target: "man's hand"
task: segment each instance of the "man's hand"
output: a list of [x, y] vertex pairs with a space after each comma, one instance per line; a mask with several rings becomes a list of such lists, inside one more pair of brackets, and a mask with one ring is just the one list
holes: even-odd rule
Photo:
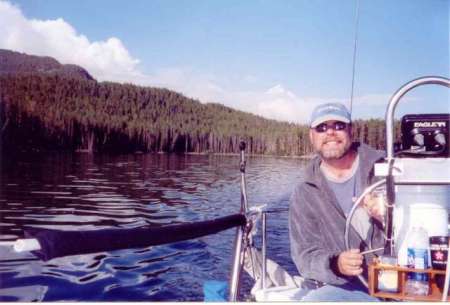
[[349, 276], [355, 276], [359, 275], [363, 272], [362, 265], [363, 261], [363, 257], [358, 249], [350, 249], [339, 254], [337, 263], [339, 271], [341, 274]]
[[383, 223], [386, 208], [385, 206], [386, 202], [385, 201], [385, 197], [381, 196], [376, 196], [371, 193], [369, 193], [364, 197], [363, 202], [363, 206], [369, 215], [369, 216], [373, 217], [382, 223]]

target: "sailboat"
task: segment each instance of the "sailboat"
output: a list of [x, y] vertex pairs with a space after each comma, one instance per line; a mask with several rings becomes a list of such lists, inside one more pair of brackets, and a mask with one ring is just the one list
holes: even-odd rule
[[[147, 227], [128, 229], [109, 229], [90, 231], [62, 231], [43, 229], [33, 229], [25, 232], [25, 238], [10, 242], [1, 242], [0, 246], [11, 246], [18, 252], [29, 251], [42, 260], [65, 256], [165, 244], [212, 234], [236, 227], [233, 259], [228, 283], [205, 283], [205, 300], [221, 300], [238, 301], [241, 279], [244, 269], [254, 280], [254, 285], [251, 291], [252, 298], [257, 301], [287, 301], [300, 300], [309, 291], [318, 286], [316, 281], [297, 275], [291, 275], [267, 257], [267, 212], [263, 206], [249, 206], [246, 188], [246, 177], [245, 142], [241, 142], [240, 147], [241, 203], [240, 210], [235, 214], [205, 221], [165, 226], [155, 228]], [[450, 171], [441, 169], [450, 169], [450, 115], [446, 114], [405, 116], [402, 122], [402, 150], [394, 151], [394, 114], [396, 106], [404, 95], [416, 87], [427, 85], [438, 85], [450, 88], [450, 79], [437, 76], [426, 76], [408, 82], [394, 93], [389, 102], [386, 113], [386, 131], [387, 155], [384, 161], [375, 165], [375, 172], [381, 179], [366, 188], [356, 201], [347, 218], [345, 234], [345, 246], [349, 249], [348, 236], [354, 214], [364, 197], [381, 186], [385, 187], [387, 199], [385, 203], [385, 242], [384, 253], [399, 259], [404, 255], [405, 232], [409, 231], [412, 226], [414, 211], [420, 209], [421, 213], [427, 210], [424, 201], [434, 206], [440, 205], [445, 212], [445, 219], [448, 220], [447, 206], [450, 199]], [[370, 264], [369, 279], [359, 276], [360, 281], [367, 287], [370, 294], [387, 300], [449, 301], [448, 292], [450, 277], [450, 256], [447, 255], [446, 270], [439, 271], [429, 268], [420, 271], [430, 274], [430, 293], [425, 296], [412, 296], [405, 293], [406, 274], [415, 271], [395, 263], [386, 269], [378, 261]], [[396, 291], [385, 292], [379, 284], [380, 275], [386, 270], [396, 272]], [[257, 249], [252, 241], [259, 224], [262, 228], [262, 249]], [[434, 229], [436, 217], [423, 224], [430, 230]], [[437, 276], [444, 277], [441, 290], [437, 286]], [[445, 232], [440, 234], [448, 235], [448, 222], [445, 222]]]

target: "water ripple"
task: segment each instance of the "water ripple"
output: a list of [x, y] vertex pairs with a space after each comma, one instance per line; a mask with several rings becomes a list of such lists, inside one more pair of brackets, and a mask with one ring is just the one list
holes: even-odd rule
[[[237, 157], [223, 156], [128, 155], [118, 156], [94, 156], [86, 154], [47, 154], [35, 156], [25, 156], [13, 166], [2, 167], [0, 183], [0, 241], [13, 240], [24, 236], [24, 228], [31, 227], [70, 230], [96, 230], [106, 228], [134, 228], [142, 226], [157, 226], [212, 219], [236, 213], [240, 205], [240, 184], [239, 161]], [[202, 301], [202, 282], [209, 279], [228, 280], [235, 230], [227, 230], [218, 234], [162, 246], [120, 250], [93, 254], [72, 256], [54, 259], [48, 262], [39, 261], [29, 253], [19, 254], [0, 246], [0, 301]], [[290, 271], [295, 268], [290, 260], [287, 242], [287, 204], [291, 190], [300, 177], [303, 164], [300, 160], [269, 158], [247, 158], [247, 191], [250, 205], [268, 204], [270, 210], [277, 213], [277, 217], [268, 216], [269, 228], [277, 228], [269, 233], [269, 254]], [[250, 281], [243, 279], [243, 290], [249, 290]]]

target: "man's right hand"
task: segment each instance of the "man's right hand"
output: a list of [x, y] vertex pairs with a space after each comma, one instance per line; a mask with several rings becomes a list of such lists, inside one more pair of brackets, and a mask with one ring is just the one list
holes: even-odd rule
[[350, 249], [339, 254], [337, 263], [338, 267], [340, 273], [347, 276], [355, 276], [360, 275], [363, 271], [362, 267], [363, 259], [363, 255], [361, 255], [359, 249]]

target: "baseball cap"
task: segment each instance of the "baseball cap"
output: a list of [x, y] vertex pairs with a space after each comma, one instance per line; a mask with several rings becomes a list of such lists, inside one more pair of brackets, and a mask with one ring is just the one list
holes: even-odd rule
[[316, 107], [313, 111], [311, 115], [310, 123], [310, 127], [313, 128], [322, 123], [326, 121], [332, 120], [339, 121], [346, 123], [351, 123], [351, 116], [349, 112], [346, 107], [342, 104], [338, 103], [325, 103], [327, 104], [322, 104]]

